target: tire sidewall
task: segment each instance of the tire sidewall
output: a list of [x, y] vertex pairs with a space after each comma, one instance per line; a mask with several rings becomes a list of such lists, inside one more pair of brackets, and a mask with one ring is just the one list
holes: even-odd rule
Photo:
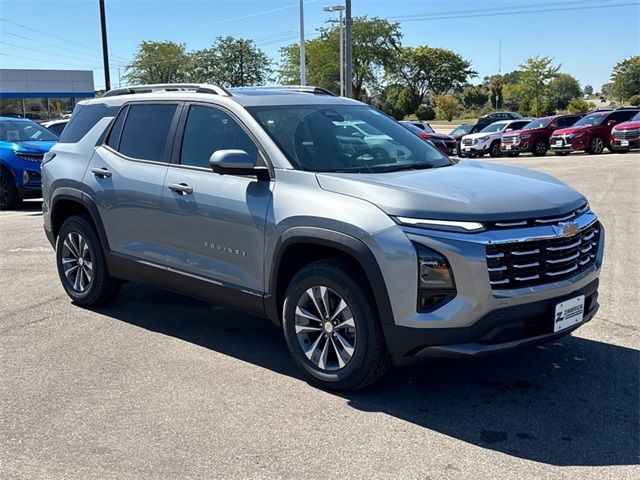
[[[72, 217], [64, 222], [59, 232], [56, 243], [56, 263], [60, 280], [67, 294], [75, 301], [79, 303], [84, 303], [96, 296], [96, 291], [98, 287], [99, 269], [104, 268], [103, 263], [99, 259], [97, 249], [101, 247], [95, 244], [97, 237], [95, 233], [84, 219], [79, 217]], [[80, 233], [87, 243], [90, 256], [94, 266], [93, 277], [89, 288], [84, 292], [78, 292], [73, 289], [65, 275], [62, 263], [63, 242], [67, 238], [68, 234], [75, 232]]]
[[[534, 156], [544, 156], [547, 152], [548, 149], [545, 141], [541, 139], [536, 140], [536, 141], [533, 146], [533, 152]], [[538, 146], [543, 144], [544, 148], [539, 150]]]
[[[603, 153], [605, 147], [604, 142], [601, 138], [602, 137], [595, 136], [594, 135], [589, 142], [589, 153], [595, 154], [599, 154]], [[594, 149], [594, 144], [598, 139], [601, 143], [601, 146], [598, 151]]]
[[[314, 379], [318, 380], [322, 386], [330, 386], [335, 389], [354, 382], [360, 372], [366, 370], [366, 363], [369, 356], [369, 352], [375, 342], [373, 322], [377, 322], [377, 318], [369, 306], [365, 296], [359, 286], [349, 276], [342, 276], [339, 282], [330, 277], [331, 273], [320, 266], [310, 269], [303, 269], [293, 278], [287, 291], [283, 308], [283, 329], [287, 345], [296, 364], [305, 371]], [[338, 293], [347, 303], [353, 315], [356, 331], [356, 343], [353, 357], [345, 367], [333, 372], [323, 372], [307, 358], [299, 343], [295, 329], [295, 309], [300, 298], [306, 290], [315, 286], [326, 286]]]

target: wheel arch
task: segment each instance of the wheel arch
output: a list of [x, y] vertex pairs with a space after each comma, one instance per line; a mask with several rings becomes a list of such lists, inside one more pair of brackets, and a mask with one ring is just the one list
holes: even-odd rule
[[94, 226], [103, 250], [105, 254], [109, 251], [109, 247], [105, 231], [96, 206], [87, 195], [81, 192], [67, 192], [57, 194], [52, 201], [51, 208], [51, 228], [53, 239], [57, 239], [60, 228], [66, 219], [74, 215], [84, 215], [88, 217]]
[[272, 266], [268, 278], [268, 292], [265, 296], [265, 313], [270, 320], [279, 325], [281, 321], [280, 317], [286, 289], [290, 280], [300, 268], [309, 263], [326, 258], [341, 258], [353, 265], [366, 279], [382, 323], [393, 323], [393, 313], [384, 279], [378, 263], [370, 249], [362, 242], [354, 237], [343, 233], [316, 227], [292, 227], [284, 232], [278, 241], [274, 252]]

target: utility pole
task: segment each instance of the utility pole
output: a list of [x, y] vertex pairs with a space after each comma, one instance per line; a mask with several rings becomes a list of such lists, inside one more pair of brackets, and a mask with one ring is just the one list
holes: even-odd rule
[[345, 5], [346, 9], [345, 14], [345, 28], [346, 32], [345, 59], [346, 68], [345, 83], [345, 96], [348, 98], [352, 98], [353, 94], [353, 82], [352, 59], [352, 30], [353, 22], [351, 8], [351, 0], [345, 0]]
[[300, 0], [299, 4], [300, 6], [300, 56], [300, 83], [303, 87], [306, 85], [306, 77], [305, 46], [304, 23], [304, 1]]
[[105, 9], [104, 0], [99, 0], [100, 14], [100, 18], [102, 38], [103, 60], [104, 67], [105, 85], [105, 91], [109, 91], [111, 88], [110, 82], [109, 61], [107, 39], [106, 22], [105, 13]]

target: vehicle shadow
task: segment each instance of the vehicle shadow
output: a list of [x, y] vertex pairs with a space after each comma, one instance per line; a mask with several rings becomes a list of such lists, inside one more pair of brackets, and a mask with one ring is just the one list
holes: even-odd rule
[[[379, 383], [362, 391], [336, 394], [346, 399], [351, 407], [366, 412], [381, 412], [478, 446], [529, 460], [560, 466], [598, 466], [638, 464], [640, 444], [638, 432], [640, 396], [638, 387], [640, 355], [637, 350], [576, 337], [567, 337], [550, 345], [498, 356], [468, 361], [439, 361], [420, 367], [393, 370]], [[146, 286], [127, 284], [116, 301], [98, 311], [113, 318], [156, 332], [174, 337], [295, 378], [302, 378], [291, 362], [280, 330], [266, 320]]]
[[42, 200], [25, 200], [22, 205], [19, 211], [28, 212], [26, 215], [29, 216], [33, 216], [42, 215]]

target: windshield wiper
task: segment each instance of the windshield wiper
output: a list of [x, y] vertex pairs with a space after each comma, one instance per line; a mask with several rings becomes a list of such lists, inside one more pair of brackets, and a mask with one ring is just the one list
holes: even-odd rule
[[381, 170], [377, 170], [379, 171], [388, 172], [392, 172], [408, 170], [418, 170], [429, 169], [434, 168], [434, 165], [429, 163], [422, 163], [420, 164], [410, 164], [392, 167], [387, 169]]

